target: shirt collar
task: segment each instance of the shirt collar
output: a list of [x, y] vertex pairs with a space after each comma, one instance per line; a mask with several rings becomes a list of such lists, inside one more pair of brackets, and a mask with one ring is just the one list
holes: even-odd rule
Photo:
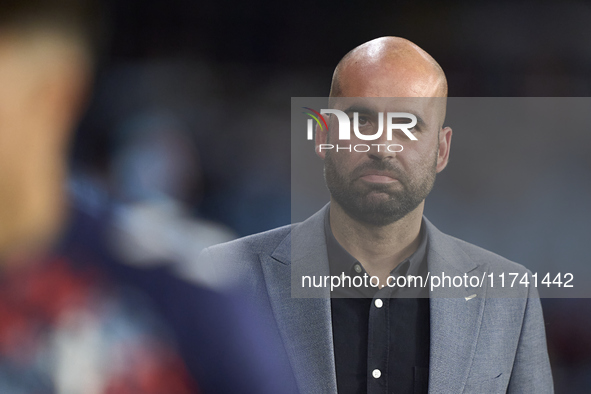
[[[324, 226], [329, 264], [330, 274], [336, 276], [340, 275], [344, 272], [347, 275], [362, 275], [365, 271], [361, 263], [345, 250], [335, 238], [330, 225], [330, 208], [325, 211]], [[426, 256], [428, 240], [428, 236], [423, 223], [419, 234], [420, 240], [419, 246], [416, 251], [389, 273], [394, 276], [407, 275], [412, 275], [417, 276], [426, 273]], [[362, 268], [358, 273], [355, 269], [356, 265]]]

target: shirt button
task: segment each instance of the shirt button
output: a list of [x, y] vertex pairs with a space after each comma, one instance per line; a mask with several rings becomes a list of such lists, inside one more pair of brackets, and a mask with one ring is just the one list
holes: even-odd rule
[[381, 371], [378, 369], [374, 369], [372, 372], [372, 376], [376, 379], [380, 378], [381, 376]]
[[376, 299], [374, 302], [374, 303], [377, 308], [381, 308], [383, 305], [383, 301], [380, 299]]
[[357, 273], [361, 273], [362, 272], [362, 268], [359, 264], [355, 264], [354, 269]]

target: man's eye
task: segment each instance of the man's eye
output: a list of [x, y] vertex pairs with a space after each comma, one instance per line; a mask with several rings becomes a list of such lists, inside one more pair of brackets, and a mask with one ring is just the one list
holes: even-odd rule
[[358, 121], [358, 125], [361, 126], [365, 126], [369, 124], [370, 122], [369, 118], [365, 116], [359, 116]]

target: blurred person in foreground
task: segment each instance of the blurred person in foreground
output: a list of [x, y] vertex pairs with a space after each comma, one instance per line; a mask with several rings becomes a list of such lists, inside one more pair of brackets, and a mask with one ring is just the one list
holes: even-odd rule
[[[334, 71], [328, 107], [316, 129], [316, 153], [324, 162], [326, 184], [331, 194], [330, 203], [306, 221], [205, 249], [202, 257], [225, 265], [258, 300], [282, 338], [302, 393], [552, 393], [553, 389], [540, 301], [533, 286], [506, 287], [468, 284], [455, 285], [457, 278], [511, 273], [532, 274], [522, 266], [441, 232], [423, 216], [425, 200], [434, 185], [435, 178], [448, 164], [452, 130], [444, 125], [448, 84], [442, 69], [430, 55], [410, 41], [396, 37], [382, 37], [363, 44], [346, 54]], [[419, 284], [431, 276], [443, 277], [454, 278], [454, 286], [404, 286], [409, 275]], [[415, 122], [404, 119], [387, 135], [384, 131], [386, 113], [397, 119], [406, 115]]]
[[90, 23], [93, 7], [85, 2], [49, 1], [2, 1], [0, 9], [0, 144], [0, 393], [163, 393], [168, 392], [189, 393], [198, 391], [173, 345], [141, 297], [119, 293], [103, 284], [103, 279], [91, 272], [77, 270], [66, 259], [46, 252], [58, 235], [66, 208], [63, 191], [69, 137], [83, 108], [93, 72], [93, 44]]
[[[67, 254], [51, 250], [59, 235], [66, 209], [64, 190], [67, 150], [70, 135], [84, 107], [93, 72], [92, 21], [98, 17], [92, 5], [79, 1], [53, 0], [3, 1], [0, 6], [0, 181], [0, 393], [110, 393], [275, 393], [269, 381], [284, 376], [271, 366], [273, 357], [257, 356], [255, 336], [245, 334], [252, 331], [232, 313], [233, 304], [206, 290], [180, 283], [163, 274], [158, 275], [159, 290], [175, 294], [174, 304], [155, 304], [148, 294], [131, 282], [119, 282], [118, 270], [105, 270], [106, 265], [80, 263]], [[182, 329], [184, 337], [193, 336], [192, 344], [180, 348], [177, 336]], [[193, 357], [193, 367], [190, 373], [180, 351], [186, 360]], [[272, 373], [266, 380], [262, 373]], [[177, 325], [171, 329], [169, 319]]]

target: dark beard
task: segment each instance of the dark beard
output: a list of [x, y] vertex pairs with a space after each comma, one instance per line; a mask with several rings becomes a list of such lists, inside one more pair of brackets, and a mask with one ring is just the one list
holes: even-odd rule
[[[338, 172], [330, 151], [328, 151], [325, 158], [325, 169], [324, 174], [326, 183], [332, 197], [350, 217], [359, 222], [378, 227], [389, 225], [399, 220], [417, 208], [420, 203], [425, 199], [432, 189], [436, 175], [437, 154], [433, 166], [420, 175], [418, 179], [410, 180], [401, 170], [388, 160], [375, 160], [360, 166], [353, 171], [348, 179]], [[361, 184], [358, 179], [362, 172], [368, 170], [388, 171], [395, 175], [402, 186], [402, 190], [390, 190], [391, 185], [385, 184]], [[373, 192], [388, 194], [389, 198], [378, 200], [369, 196]]]

